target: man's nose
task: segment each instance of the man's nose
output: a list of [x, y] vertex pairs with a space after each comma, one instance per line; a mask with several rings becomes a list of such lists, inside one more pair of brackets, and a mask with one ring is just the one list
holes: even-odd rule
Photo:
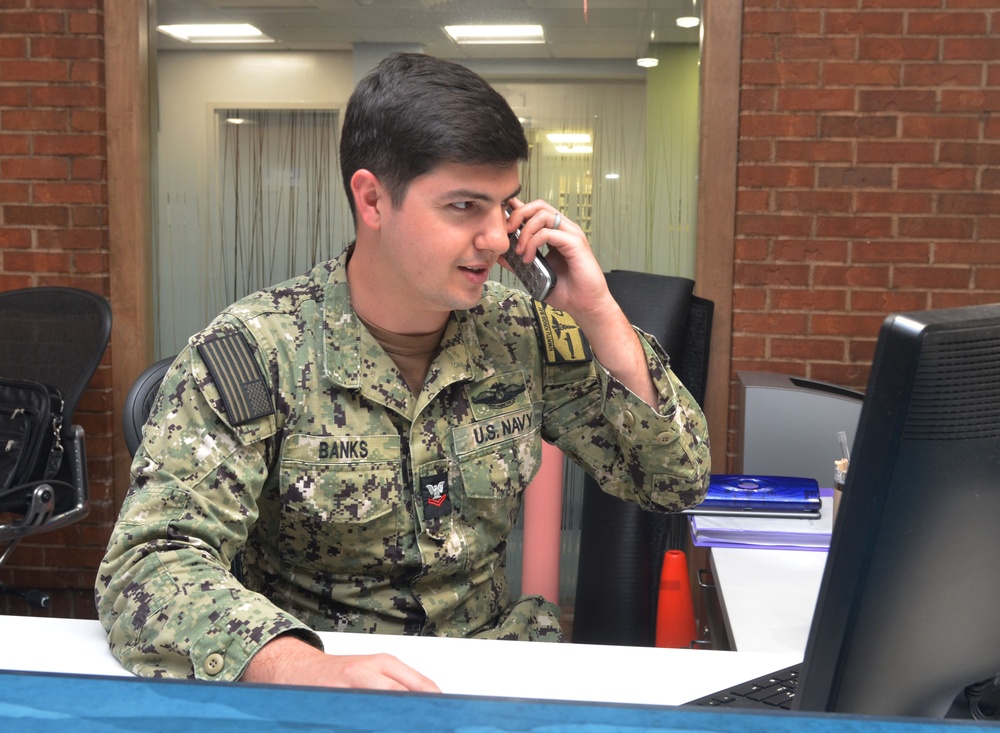
[[507, 252], [509, 248], [509, 239], [507, 231], [507, 218], [502, 208], [496, 217], [493, 218], [486, 229], [477, 240], [477, 247], [480, 249], [493, 251], [499, 256]]

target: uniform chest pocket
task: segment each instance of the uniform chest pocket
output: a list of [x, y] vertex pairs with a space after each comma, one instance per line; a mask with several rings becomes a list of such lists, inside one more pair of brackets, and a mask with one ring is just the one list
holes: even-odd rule
[[281, 506], [280, 539], [282, 550], [289, 559], [303, 565], [316, 565], [328, 568], [332, 559], [348, 565], [370, 561], [372, 552], [382, 552], [385, 548], [380, 538], [398, 531], [398, 510], [403, 499], [399, 436], [366, 436], [362, 438], [345, 438], [293, 434], [285, 438], [280, 462], [281, 482]]
[[453, 434], [464, 492], [468, 497], [480, 499], [496, 499], [513, 497], [521, 492], [538, 470], [541, 460], [540, 415], [529, 409], [456, 428]]
[[400, 441], [398, 436], [367, 436], [360, 438], [343, 438], [294, 434], [285, 438], [282, 450], [281, 463], [283, 505], [286, 511], [299, 507], [317, 515], [323, 522], [367, 522], [387, 513], [400, 503], [402, 484], [400, 473]]

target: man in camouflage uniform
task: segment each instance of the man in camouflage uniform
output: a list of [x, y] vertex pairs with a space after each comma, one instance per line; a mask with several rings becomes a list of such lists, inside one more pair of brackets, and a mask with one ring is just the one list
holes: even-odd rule
[[[435, 683], [392, 657], [324, 654], [315, 630], [560, 641], [558, 608], [539, 597], [511, 598], [505, 574], [506, 540], [521, 507], [522, 493], [539, 466], [543, 438], [593, 472], [604, 491], [651, 508], [678, 510], [701, 501], [708, 482], [709, 452], [704, 417], [653, 340], [635, 331], [612, 298], [583, 231], [543, 201], [519, 201], [518, 162], [529, 154], [522, 127], [504, 100], [487, 83], [461, 66], [413, 53], [389, 57], [359, 85], [347, 106], [340, 161], [357, 229], [356, 243], [337, 259], [234, 304], [188, 343], [167, 376], [133, 467], [133, 482], [96, 581], [98, 609], [114, 652], [128, 669], [143, 675], [435, 691]], [[546, 305], [486, 279], [520, 226], [520, 250], [529, 261], [544, 243], [559, 280]], [[242, 582], [231, 571], [239, 553], [244, 567]]]

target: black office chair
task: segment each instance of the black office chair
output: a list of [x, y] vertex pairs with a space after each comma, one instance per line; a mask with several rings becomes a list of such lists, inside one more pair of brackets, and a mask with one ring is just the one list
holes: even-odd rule
[[[89, 511], [89, 493], [87, 481], [84, 430], [73, 422], [74, 412], [80, 398], [100, 363], [110, 337], [111, 309], [105, 298], [83, 290], [60, 287], [39, 287], [0, 293], [0, 378], [38, 382], [58, 390], [63, 402], [63, 419], [59, 437], [65, 451], [59, 471], [49, 480], [40, 475], [0, 491], [0, 512], [4, 515], [0, 530], [0, 542], [8, 542], [0, 559], [0, 567], [5, 563], [20, 540], [27, 536], [60, 528], [85, 517]], [[50, 604], [49, 594], [38, 590], [18, 590], [0, 582], [0, 594], [20, 597], [33, 607], [44, 608]]]
[[[685, 549], [687, 536], [685, 516], [651, 512], [602, 492], [594, 479], [588, 476], [584, 483], [579, 560], [572, 637], [573, 642], [642, 646], [654, 646], [660, 572], [664, 553], [669, 549]], [[610, 290], [632, 323], [655, 337], [671, 359], [672, 370], [700, 404], [704, 404], [714, 303], [693, 295], [694, 282], [686, 278], [617, 270], [605, 274]]]
[[145, 369], [133, 383], [126, 397], [122, 415], [124, 436], [130, 455], [134, 456], [143, 436], [144, 427], [152, 408], [162, 381], [167, 371], [176, 357], [169, 357], [160, 360]]

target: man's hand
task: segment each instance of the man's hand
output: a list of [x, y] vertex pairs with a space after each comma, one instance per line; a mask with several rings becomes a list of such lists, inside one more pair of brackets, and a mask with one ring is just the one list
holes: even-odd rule
[[584, 230], [542, 199], [523, 204], [514, 197], [510, 202], [513, 208], [508, 223], [508, 232], [523, 224], [517, 249], [529, 261], [542, 245], [547, 245], [546, 259], [557, 273], [557, 284], [546, 302], [554, 308], [565, 311], [571, 315], [587, 337], [595, 357], [617, 379], [641, 399], [655, 409], [658, 397], [648, 369], [642, 345], [624, 313], [609, 291], [603, 272], [593, 253]]
[[400, 691], [441, 692], [435, 683], [389, 654], [359, 655], [330, 655], [293, 636], [279, 636], [265, 645], [250, 661], [241, 679], [246, 682]]

